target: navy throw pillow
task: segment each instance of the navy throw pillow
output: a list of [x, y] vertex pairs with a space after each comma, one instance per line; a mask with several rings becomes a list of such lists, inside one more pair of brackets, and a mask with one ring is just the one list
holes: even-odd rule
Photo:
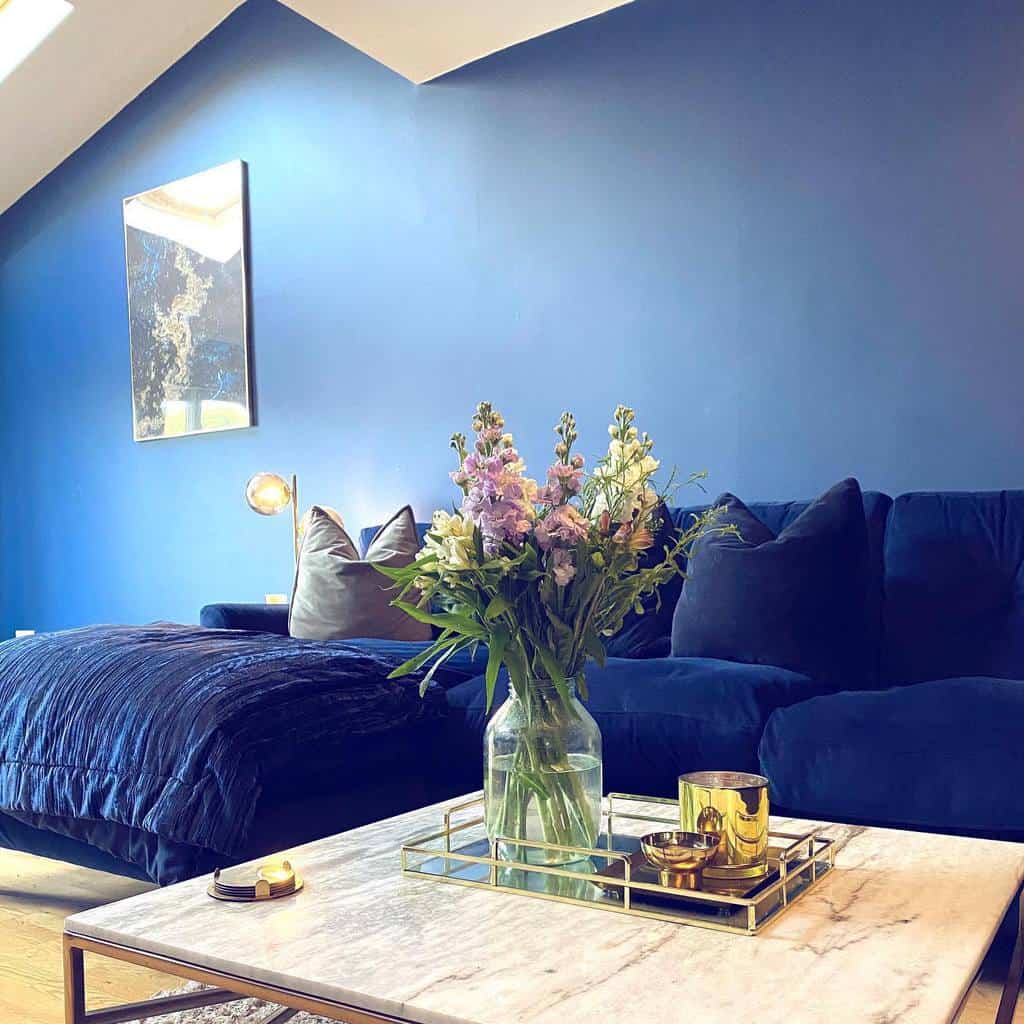
[[[660, 607], [657, 594], [648, 595], [642, 599], [643, 615], [631, 610], [626, 614], [620, 631], [605, 641], [606, 654], [610, 657], [633, 658], [665, 657], [669, 654], [673, 612], [683, 587], [683, 577], [677, 575], [660, 588]], [[639, 568], [651, 568], [663, 561], [665, 547], [675, 545], [677, 532], [668, 508], [662, 503], [654, 514], [659, 522], [652, 547], [643, 552], [638, 559]]]
[[734, 524], [741, 536], [712, 532], [699, 539], [691, 556], [687, 576], [673, 618], [671, 655], [679, 657], [704, 657], [787, 668], [834, 687], [855, 686], [863, 680], [868, 662], [867, 609], [868, 550], [866, 521], [861, 490], [857, 480], [847, 478], [821, 496], [777, 536], [732, 494], [721, 495], [716, 504], [726, 506], [718, 525]]

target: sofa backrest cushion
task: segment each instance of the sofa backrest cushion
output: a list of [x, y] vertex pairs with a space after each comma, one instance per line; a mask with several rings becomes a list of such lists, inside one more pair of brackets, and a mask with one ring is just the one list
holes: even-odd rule
[[378, 571], [378, 566], [399, 567], [408, 565], [414, 560], [419, 544], [412, 509], [407, 505], [379, 529], [369, 544], [364, 558], [360, 558], [350, 537], [338, 519], [319, 506], [312, 506], [299, 551], [289, 613], [289, 634], [295, 638], [317, 640], [341, 640], [355, 638], [377, 638], [408, 641], [425, 641], [431, 638], [431, 627], [413, 619], [391, 604], [395, 596], [390, 580]]
[[[880, 492], [866, 491], [862, 494], [867, 528], [868, 556], [867, 602], [867, 631], [866, 684], [873, 685], [878, 678], [880, 642], [882, 624], [883, 552], [887, 519], [893, 504], [892, 497]], [[807, 509], [811, 501], [800, 501], [751, 503], [746, 506], [773, 534], [778, 535]], [[707, 505], [671, 509], [675, 524], [682, 526], [693, 514], [704, 510]]]
[[882, 666], [885, 681], [895, 684], [964, 676], [1024, 679], [1024, 491], [962, 493], [914, 493], [898, 496], [891, 511], [885, 537], [884, 622]]
[[733, 494], [722, 495], [716, 502], [723, 510], [716, 523], [736, 528], [734, 533], [713, 529], [697, 542], [674, 617], [671, 650], [674, 657], [703, 657], [782, 667], [802, 673], [835, 689], [863, 686], [868, 672], [867, 611], [867, 534], [861, 489], [856, 479], [848, 478], [828, 490], [776, 536]]
[[[868, 574], [868, 606], [869, 680], [877, 677], [880, 638], [883, 567], [883, 547], [887, 518], [893, 503], [892, 497], [880, 492], [864, 491], [863, 498], [867, 528], [869, 561]], [[662, 588], [662, 605], [657, 617], [658, 626], [656, 630], [645, 629], [643, 642], [630, 647], [631, 636], [624, 637], [616, 647], [615, 657], [663, 657], [669, 655], [672, 614], [682, 586], [681, 579]], [[776, 535], [793, 522], [810, 504], [809, 500], [781, 502], [758, 502], [748, 504], [748, 508]], [[706, 510], [708, 504], [669, 508], [674, 525], [682, 527], [691, 515]], [[380, 529], [379, 525], [363, 529], [360, 534], [360, 547], [364, 556], [369, 544]], [[431, 528], [431, 523], [417, 522], [416, 526], [421, 545], [426, 532]]]

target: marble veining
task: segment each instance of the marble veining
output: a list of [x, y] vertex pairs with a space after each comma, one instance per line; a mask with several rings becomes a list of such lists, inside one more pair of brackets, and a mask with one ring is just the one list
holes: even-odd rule
[[[1024, 845], [839, 825], [827, 827], [837, 842], [837, 867], [797, 904], [753, 938], [401, 876], [397, 851], [402, 841], [436, 828], [445, 805], [436, 805], [288, 851], [307, 882], [304, 892], [284, 901], [257, 905], [220, 904], [206, 896], [207, 878], [197, 879], [73, 916], [67, 930], [424, 1024], [582, 1024], [654, 1017], [675, 1022], [699, 1014], [702, 1024], [728, 1024], [747, 1019], [769, 1024], [818, 1019], [835, 1024], [931, 1024], [951, 1020], [1024, 876]], [[773, 819], [773, 828], [797, 832], [813, 823]]]

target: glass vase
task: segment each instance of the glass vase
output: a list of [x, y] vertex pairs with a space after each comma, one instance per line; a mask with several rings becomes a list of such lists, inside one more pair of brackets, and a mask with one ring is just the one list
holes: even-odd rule
[[550, 865], [568, 864], [583, 859], [582, 854], [517, 844], [513, 840], [528, 840], [566, 847], [589, 849], [596, 846], [601, 822], [602, 777], [602, 747], [599, 727], [576, 695], [575, 683], [569, 683], [570, 701], [566, 702], [549, 679], [529, 678], [522, 697], [513, 692], [491, 717], [484, 736], [485, 818], [489, 839], [498, 841], [498, 855], [503, 859]]

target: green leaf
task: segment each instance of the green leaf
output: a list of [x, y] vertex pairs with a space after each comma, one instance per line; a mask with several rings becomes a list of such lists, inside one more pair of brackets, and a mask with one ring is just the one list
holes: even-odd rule
[[504, 652], [504, 662], [508, 669], [511, 682], [516, 693], [521, 697], [525, 696], [525, 686], [527, 674], [527, 665], [526, 660], [518, 644], [510, 641], [507, 645]]
[[546, 645], [539, 641], [530, 633], [530, 638], [534, 645], [544, 669], [554, 684], [559, 695], [566, 707], [570, 706], [570, 697], [567, 680], [561, 667]]
[[396, 600], [391, 603], [417, 621], [457, 632], [465, 636], [483, 639], [487, 636], [485, 629], [468, 617], [451, 613], [432, 613], [405, 602]]
[[544, 610], [549, 621], [557, 636], [561, 638], [572, 636], [573, 632], [572, 628], [558, 616], [551, 607], [545, 604]]
[[435, 674], [439, 667], [449, 658], [466, 645], [466, 641], [461, 638], [457, 638], [447, 650], [435, 661], [426, 675], [420, 684], [419, 690], [420, 698], [424, 697]]
[[495, 594], [488, 604], [484, 613], [484, 619], [491, 622], [505, 611], [512, 608], [512, 604], [504, 597], [500, 594]]
[[378, 572], [394, 580], [401, 580], [414, 578], [422, 573], [423, 569], [438, 561], [438, 555], [430, 554], [418, 558], [408, 565], [397, 567], [392, 567], [379, 563], [371, 563]]
[[588, 630], [583, 638], [583, 647], [586, 652], [600, 667], [604, 667], [606, 663], [606, 651], [604, 645], [596, 634], [592, 630]]
[[582, 699], [585, 701], [589, 699], [589, 692], [586, 681], [585, 674], [581, 671], [576, 678], [576, 682], [578, 690]]
[[493, 629], [489, 640], [488, 653], [488, 659], [485, 674], [486, 704], [485, 713], [489, 714], [492, 706], [497, 677], [502, 664], [503, 658], [509, 639], [509, 635], [506, 629], [499, 625]]
[[436, 642], [426, 649], [408, 660], [390, 672], [387, 678], [392, 679], [401, 677], [415, 671], [420, 668], [436, 654], [440, 653], [456, 641], [450, 640], [443, 643]]

